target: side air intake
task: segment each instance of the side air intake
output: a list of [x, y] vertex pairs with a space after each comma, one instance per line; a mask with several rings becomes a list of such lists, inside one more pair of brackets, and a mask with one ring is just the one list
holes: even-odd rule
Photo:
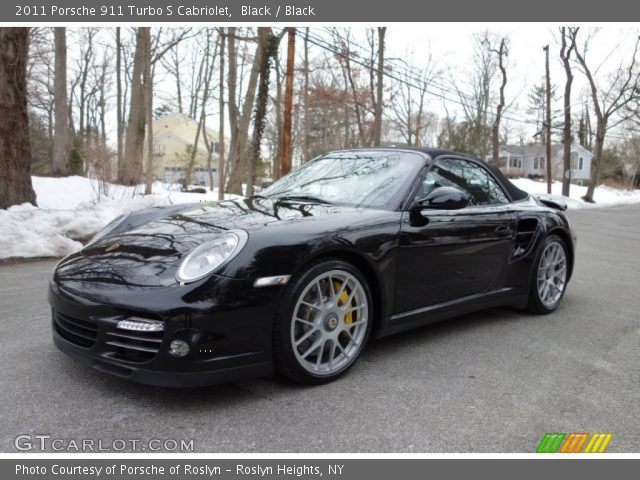
[[518, 221], [516, 234], [514, 256], [517, 257], [525, 254], [531, 246], [536, 234], [538, 227], [538, 220], [534, 218], [523, 218]]

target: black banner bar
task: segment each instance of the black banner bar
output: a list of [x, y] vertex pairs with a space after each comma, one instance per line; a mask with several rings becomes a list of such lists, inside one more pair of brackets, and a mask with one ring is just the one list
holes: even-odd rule
[[583, 480], [607, 478], [635, 478], [640, 464], [640, 459], [587, 459], [550, 458], [538, 459], [356, 459], [209, 459], [145, 459], [135, 460], [113, 459], [78, 460], [62, 459], [0, 459], [0, 476], [3, 480], [34, 479], [50, 480], [56, 478], [88, 480], [164, 479], [168, 480], [205, 479], [233, 480], [262, 478], [269, 479], [299, 479], [384, 480], [399, 478], [406, 480], [415, 480], [454, 478], [482, 478], [532, 480], [551, 478], [579, 478]]
[[0, 3], [0, 22], [20, 22], [31, 24], [46, 22], [142, 22], [147, 23], [190, 22], [282, 23], [347, 22], [428, 22], [439, 21], [492, 22], [518, 21], [531, 22], [603, 22], [618, 21], [631, 22], [640, 20], [640, 4], [626, 0], [610, 0], [606, 2], [587, 0], [578, 3], [570, 1], [538, 0], [534, 2], [507, 0], [461, 0], [450, 2], [403, 0], [384, 1], [380, 0], [148, 0], [21, 0]]

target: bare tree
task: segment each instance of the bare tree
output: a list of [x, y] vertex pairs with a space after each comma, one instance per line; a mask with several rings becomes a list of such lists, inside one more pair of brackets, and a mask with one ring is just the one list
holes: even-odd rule
[[494, 43], [494, 36], [488, 31], [472, 36], [474, 46], [472, 63], [473, 69], [468, 76], [469, 80], [466, 86], [460, 83], [458, 78], [452, 78], [452, 83], [457, 93], [461, 103], [466, 123], [464, 127], [467, 131], [468, 145], [466, 150], [486, 160], [491, 132], [491, 128], [488, 121], [489, 113], [489, 108], [494, 97], [493, 89], [498, 67], [495, 56], [487, 46]]
[[78, 114], [78, 134], [84, 134], [87, 127], [87, 112], [89, 99], [95, 92], [90, 82], [90, 75], [95, 63], [95, 39], [99, 29], [95, 27], [86, 27], [81, 30], [80, 43], [80, 56], [77, 61], [77, 82], [78, 90], [77, 94]]
[[248, 133], [256, 92], [258, 77], [258, 69], [260, 58], [260, 49], [258, 45], [254, 56], [241, 112], [236, 102], [237, 86], [237, 52], [236, 48], [237, 30], [233, 27], [229, 27], [227, 42], [229, 54], [229, 73], [228, 78], [229, 100], [229, 115], [231, 135], [231, 142], [229, 154], [229, 171], [226, 192], [242, 195], [242, 181], [246, 166], [246, 149], [248, 141]]
[[433, 118], [426, 110], [426, 105], [428, 94], [428, 85], [441, 74], [434, 69], [432, 58], [428, 56], [426, 68], [413, 68], [408, 65], [393, 74], [401, 81], [395, 82], [397, 85], [390, 103], [393, 125], [400, 135], [404, 143], [418, 146], [422, 144], [422, 139], [426, 137], [429, 129], [432, 125]]
[[[594, 189], [599, 184], [605, 138], [608, 130], [618, 125], [628, 117], [626, 111], [627, 107], [640, 98], [640, 70], [637, 63], [637, 55], [640, 38], [637, 38], [631, 55], [626, 61], [622, 61], [616, 70], [609, 76], [605, 85], [597, 83], [591, 67], [588, 65], [586, 55], [593, 36], [589, 35], [580, 48], [576, 47], [575, 52], [577, 61], [588, 81], [596, 120], [596, 131], [594, 151], [591, 167], [591, 176], [586, 195], [582, 198], [586, 201], [593, 202]], [[578, 30], [568, 32], [571, 40], [578, 45]]]
[[154, 151], [153, 130], [153, 75], [152, 66], [150, 32], [148, 32], [148, 39], [144, 53], [144, 72], [143, 77], [146, 126], [147, 154], [145, 173], [145, 195], [152, 194], [153, 172], [154, 167], [153, 162]]
[[225, 171], [225, 131], [224, 127], [225, 123], [224, 103], [225, 54], [225, 47], [226, 35], [223, 27], [221, 27], [219, 31], [220, 41], [219, 94], [219, 123], [218, 140], [219, 144], [218, 155], [218, 200], [224, 200]]
[[492, 163], [499, 167], [500, 124], [505, 106], [505, 90], [507, 82], [507, 75], [505, 63], [505, 60], [509, 53], [508, 46], [508, 39], [504, 37], [500, 39], [499, 48], [494, 48], [489, 43], [488, 47], [490, 51], [497, 55], [498, 59], [498, 66], [501, 76], [501, 81], [499, 89], [499, 98], [493, 123], [491, 128], [492, 148]]
[[150, 47], [150, 27], [138, 27], [136, 35], [136, 45], [131, 83], [131, 91], [129, 113], [129, 117], [126, 130], [124, 159], [125, 165], [124, 176], [118, 180], [128, 185], [136, 185], [140, 180], [142, 173], [142, 161], [145, 130], [144, 85], [144, 74], [146, 66], [147, 52]]
[[[572, 120], [571, 113], [571, 93], [574, 76], [572, 71], [571, 58], [572, 53], [576, 47], [575, 38], [579, 27], [572, 28], [560, 27], [561, 42], [560, 57], [564, 68], [566, 77], [564, 93], [564, 107], [563, 114], [564, 118], [563, 133], [563, 165], [562, 188], [562, 195], [568, 197], [570, 193], [570, 183], [571, 179], [569, 173], [571, 169]], [[575, 31], [575, 35], [571, 35], [570, 31]]]
[[[186, 172], [183, 186], [186, 188], [191, 182], [192, 173], [195, 163], [196, 157], [198, 153], [199, 139], [201, 132], [204, 138], [207, 151], [209, 151], [208, 140], [206, 134], [206, 109], [210, 96], [210, 86], [214, 71], [215, 58], [217, 55], [217, 51], [219, 44], [219, 40], [213, 41], [213, 36], [214, 30], [206, 28], [204, 44], [202, 47], [203, 54], [200, 68], [203, 77], [202, 86], [202, 93], [200, 103], [200, 107], [199, 118], [194, 141], [193, 147], [190, 152], [190, 156]], [[198, 91], [195, 96], [200, 96]], [[209, 173], [211, 170], [209, 165]]]
[[274, 35], [269, 27], [258, 27], [258, 43], [261, 51], [259, 56], [260, 60], [259, 71], [260, 76], [256, 101], [252, 145], [249, 154], [249, 172], [247, 182], [247, 189], [246, 196], [251, 197], [254, 193], [254, 187], [257, 165], [260, 159], [261, 146], [261, 142], [266, 120], [267, 103], [269, 95], [270, 73], [272, 60], [275, 56], [278, 48], [279, 41], [279, 37]]
[[55, 112], [55, 130], [53, 142], [52, 175], [68, 175], [69, 143], [69, 119], [67, 89], [67, 62], [66, 27], [55, 27], [54, 32], [55, 58], [54, 94]]
[[31, 157], [29, 135], [29, 122], [27, 108], [27, 62], [29, 46], [29, 28], [20, 28], [0, 27], [0, 209], [27, 202], [36, 205], [36, 196], [31, 184], [30, 165]]
[[117, 26], [116, 31], [116, 96], [117, 112], [116, 126], [117, 144], [117, 174], [118, 178], [124, 178], [123, 141], [124, 130], [123, 111], [123, 97], [122, 74], [122, 51], [121, 28]]
[[384, 67], [384, 57], [385, 41], [386, 27], [378, 27], [377, 30], [378, 35], [377, 54], [376, 85], [376, 92], [374, 108], [373, 141], [374, 146], [381, 146], [382, 125], [383, 103], [383, 89]]
[[[371, 129], [367, 128], [368, 125], [367, 112], [373, 110], [371, 103], [374, 97], [373, 88], [373, 80], [374, 76], [373, 65], [370, 64], [368, 69], [369, 84], [366, 89], [362, 87], [358, 84], [359, 70], [358, 66], [367, 65], [354, 55], [350, 29], [342, 33], [336, 29], [332, 29], [333, 40], [337, 54], [336, 55], [338, 62], [340, 63], [345, 86], [352, 96], [352, 103], [347, 107], [353, 111], [355, 117], [358, 135], [358, 144], [361, 146], [370, 146], [370, 133]], [[373, 41], [369, 39], [371, 57], [373, 57]], [[372, 62], [373, 58], [368, 59]]]
[[44, 149], [46, 153], [46, 159], [47, 171], [51, 168], [52, 162], [55, 110], [55, 103], [54, 99], [55, 93], [55, 50], [54, 46], [55, 42], [52, 37], [53, 29], [44, 28], [31, 28], [29, 36], [30, 50], [27, 69], [28, 93], [28, 106], [35, 114], [43, 116], [46, 124], [47, 145], [34, 145], [35, 138], [31, 138], [33, 151]]
[[309, 160], [309, 128], [310, 124], [309, 119], [309, 78], [310, 74], [309, 59], [309, 27], [306, 26], [303, 47], [303, 73], [304, 77], [303, 90], [303, 161]]

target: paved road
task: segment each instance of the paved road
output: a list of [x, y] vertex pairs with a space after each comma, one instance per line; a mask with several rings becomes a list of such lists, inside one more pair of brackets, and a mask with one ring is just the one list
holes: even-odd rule
[[640, 266], [640, 206], [574, 211], [569, 215], [579, 235], [577, 267], [562, 306], [554, 315], [538, 317], [510, 309], [495, 309], [373, 342], [350, 374], [337, 382], [317, 388], [300, 387], [278, 377], [194, 390], [169, 390], [136, 385], [95, 371], [55, 350], [50, 339], [49, 312], [44, 293], [53, 261], [0, 266], [0, 451], [14, 452], [14, 436], [24, 433], [51, 435], [68, 439], [96, 438], [110, 445], [113, 439], [193, 438], [195, 451], [218, 452], [532, 452], [545, 432], [614, 432], [610, 452], [639, 452], [640, 446], [640, 296], [638, 290]]

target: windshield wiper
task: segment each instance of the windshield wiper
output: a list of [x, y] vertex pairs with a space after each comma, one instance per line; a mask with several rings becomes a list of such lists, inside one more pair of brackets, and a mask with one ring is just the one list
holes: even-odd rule
[[321, 198], [313, 196], [307, 195], [283, 195], [274, 197], [278, 200], [282, 200], [305, 201], [326, 204], [331, 204], [331, 202]]

